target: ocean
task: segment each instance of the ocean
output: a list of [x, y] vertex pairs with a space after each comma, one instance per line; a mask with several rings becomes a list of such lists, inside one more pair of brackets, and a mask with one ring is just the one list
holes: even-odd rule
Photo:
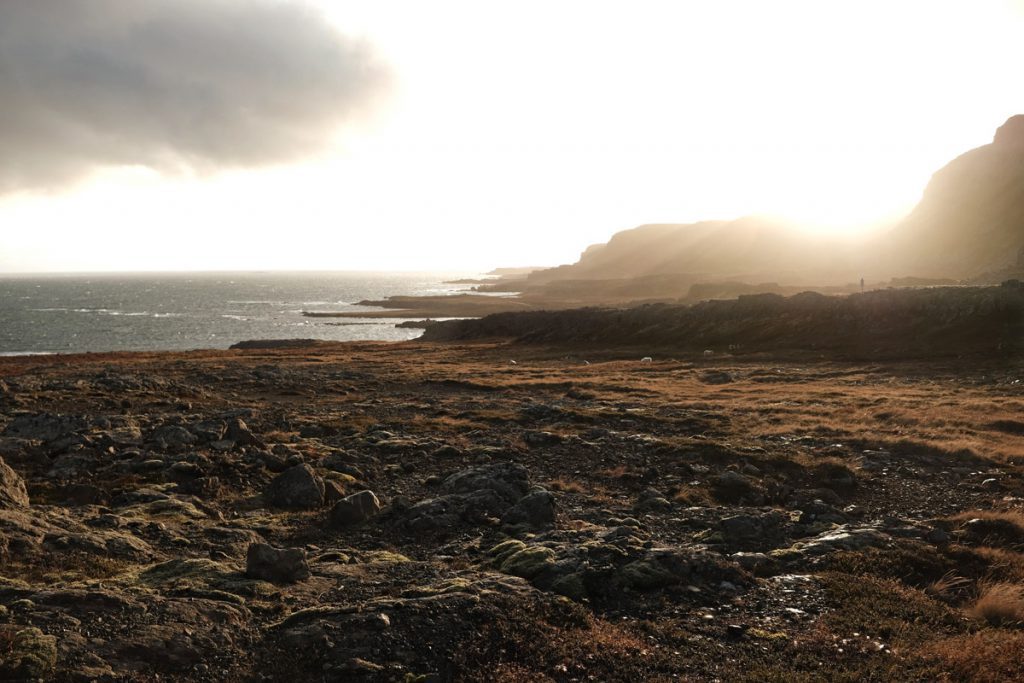
[[395, 324], [408, 318], [307, 318], [302, 311], [361, 311], [380, 310], [353, 305], [360, 300], [377, 300], [394, 295], [443, 295], [468, 290], [468, 285], [446, 284], [447, 280], [480, 276], [472, 273], [368, 273], [336, 272], [302, 273], [256, 272], [228, 273], [0, 275], [0, 355], [148, 350], [222, 349], [242, 340], [259, 339], [310, 338], [329, 340], [407, 340], [420, 336], [422, 330], [396, 328]]

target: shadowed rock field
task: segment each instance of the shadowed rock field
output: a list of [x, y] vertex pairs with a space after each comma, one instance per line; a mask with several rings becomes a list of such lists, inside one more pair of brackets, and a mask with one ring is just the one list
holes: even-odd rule
[[1014, 356], [919, 361], [848, 361], [696, 352], [639, 354], [493, 342], [422, 344], [338, 344], [161, 354], [100, 354], [0, 359], [0, 650], [0, 679], [94, 681], [799, 681], [840, 680], [1001, 681], [1021, 678], [1024, 610], [1024, 365]]

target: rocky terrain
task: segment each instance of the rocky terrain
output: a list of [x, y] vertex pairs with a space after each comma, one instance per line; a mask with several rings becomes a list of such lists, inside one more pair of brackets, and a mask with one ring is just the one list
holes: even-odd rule
[[1024, 675], [1018, 654], [1024, 642], [1024, 434], [1021, 363], [1015, 357], [842, 363], [810, 354], [789, 360], [687, 352], [641, 359], [631, 351], [590, 348], [585, 357], [554, 346], [492, 344], [298, 344], [209, 352], [2, 358], [0, 370], [0, 680], [121, 681], [623, 681], [1012, 680]]
[[827, 296], [811, 292], [786, 297], [776, 294], [742, 295], [734, 300], [712, 300], [691, 306], [661, 304], [618, 309], [607, 308], [496, 314], [476, 320], [454, 320], [427, 325], [424, 340], [461, 341], [500, 338], [535, 344], [554, 344], [582, 349], [633, 346], [643, 355], [652, 349], [665, 349], [669, 354], [682, 350], [712, 353], [725, 350], [735, 355], [817, 353], [819, 358], [874, 359], [980, 355], [1000, 358], [1020, 352], [1024, 333], [1024, 288], [1019, 281], [1009, 281], [997, 287], [943, 287], [916, 289], [887, 289], [846, 296]]

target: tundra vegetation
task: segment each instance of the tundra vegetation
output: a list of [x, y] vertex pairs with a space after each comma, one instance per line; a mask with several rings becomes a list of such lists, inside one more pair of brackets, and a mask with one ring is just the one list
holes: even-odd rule
[[832, 680], [1006, 681], [1024, 676], [1018, 652], [1024, 643], [1024, 424], [1020, 358], [977, 345], [957, 354], [897, 354], [889, 344], [878, 358], [766, 351], [748, 340], [740, 354], [701, 339], [693, 349], [482, 341], [396, 344], [323, 344], [201, 352], [3, 358], [0, 370], [0, 678], [17, 680], [214, 680], [518, 681], [657, 680], [801, 681]]

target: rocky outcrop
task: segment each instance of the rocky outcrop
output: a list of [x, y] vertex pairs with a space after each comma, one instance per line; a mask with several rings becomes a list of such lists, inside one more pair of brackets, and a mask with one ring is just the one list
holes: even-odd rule
[[22, 508], [29, 506], [29, 499], [23, 479], [0, 457], [0, 508]]
[[445, 495], [420, 501], [398, 515], [401, 524], [414, 532], [452, 530], [464, 524], [503, 524], [507, 526], [540, 529], [551, 525], [555, 518], [555, 502], [552, 494], [540, 488], [531, 488], [528, 471], [520, 464], [503, 462], [466, 469], [450, 475], [440, 486]]
[[695, 305], [651, 305], [622, 309], [577, 309], [573, 311], [508, 313], [478, 319], [440, 322], [426, 331], [424, 338], [433, 341], [458, 341], [501, 338], [532, 344], [584, 345], [590, 347], [668, 348], [692, 354], [715, 349], [736, 355], [772, 351], [802, 351], [853, 358], [913, 358], [1013, 352], [1022, 348], [1024, 333], [1024, 289], [1013, 281], [997, 287], [952, 287], [915, 290], [880, 290], [846, 296], [826, 296], [809, 292], [788, 297], [770, 294], [742, 296], [732, 301], [710, 301]]

